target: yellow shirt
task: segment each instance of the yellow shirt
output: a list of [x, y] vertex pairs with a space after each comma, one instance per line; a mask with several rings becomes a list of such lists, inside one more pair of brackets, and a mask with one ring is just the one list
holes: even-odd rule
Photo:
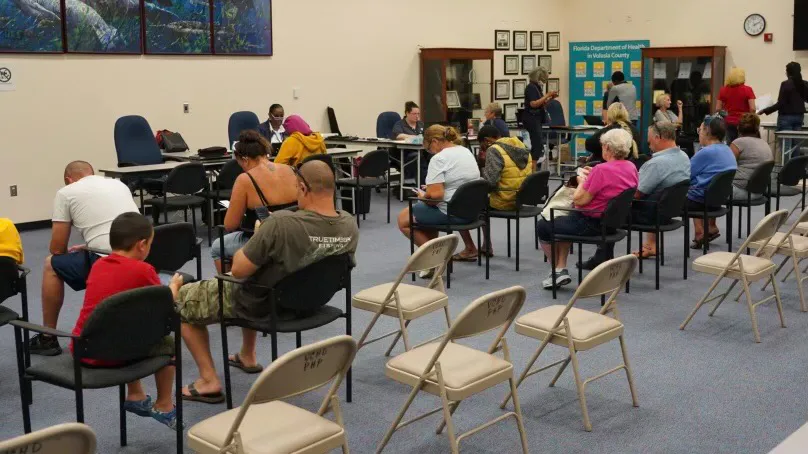
[[0, 256], [12, 257], [18, 264], [22, 264], [24, 259], [22, 245], [20, 236], [13, 222], [7, 218], [0, 218]]

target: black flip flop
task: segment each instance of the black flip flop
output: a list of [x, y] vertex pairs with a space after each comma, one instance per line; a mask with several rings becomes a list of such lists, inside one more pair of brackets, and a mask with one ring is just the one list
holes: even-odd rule
[[240, 369], [246, 373], [251, 374], [255, 374], [259, 373], [263, 371], [263, 366], [257, 364], [254, 366], [246, 366], [241, 360], [238, 354], [234, 354], [234, 359], [229, 359], [229, 365]]
[[216, 404], [224, 402], [225, 398], [224, 394], [222, 392], [201, 394], [196, 389], [193, 381], [188, 387], [189, 395], [182, 394], [182, 399], [188, 401], [192, 401], [205, 403], [210, 404]]

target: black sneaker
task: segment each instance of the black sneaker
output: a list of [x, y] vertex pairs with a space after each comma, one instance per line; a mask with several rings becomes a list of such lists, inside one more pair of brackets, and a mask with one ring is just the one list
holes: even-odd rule
[[59, 344], [57, 338], [54, 336], [47, 336], [42, 334], [38, 334], [31, 338], [29, 344], [29, 352], [34, 355], [51, 356], [56, 356], [62, 354], [62, 349]]

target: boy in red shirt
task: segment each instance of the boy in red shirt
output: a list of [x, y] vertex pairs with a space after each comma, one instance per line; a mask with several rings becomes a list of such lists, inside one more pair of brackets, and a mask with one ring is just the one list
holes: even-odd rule
[[[144, 261], [149, 254], [154, 234], [150, 221], [137, 212], [127, 212], [116, 217], [111, 225], [109, 237], [112, 253], [96, 261], [93, 265], [88, 278], [83, 306], [73, 331], [73, 335], [80, 335], [86, 321], [98, 305], [111, 296], [124, 291], [148, 286], [162, 285], [154, 268]], [[157, 387], [157, 400], [153, 403], [151, 396], [145, 394], [140, 380], [127, 384], [128, 391], [124, 406], [125, 410], [140, 416], [150, 416], [173, 429], [176, 427], [176, 410], [172, 398], [172, 391], [175, 366], [166, 366], [158, 371], [155, 376]], [[173, 340], [168, 336], [154, 351], [154, 355], [173, 355]], [[179, 288], [182, 284], [182, 277], [176, 274], [171, 280], [170, 287], [175, 299]], [[114, 366], [114, 364], [89, 358], [81, 359], [83, 363], [94, 366]]]

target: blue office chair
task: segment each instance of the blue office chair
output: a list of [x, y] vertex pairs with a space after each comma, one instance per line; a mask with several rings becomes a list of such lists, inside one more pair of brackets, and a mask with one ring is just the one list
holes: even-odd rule
[[389, 112], [381, 112], [377, 118], [376, 129], [376, 136], [379, 138], [390, 138], [394, 125], [401, 120], [401, 116], [396, 112], [389, 111]]
[[114, 128], [114, 139], [118, 163], [118, 167], [123, 167], [137, 165], [146, 165], [163, 163], [163, 159], [152, 130], [146, 119], [137, 115], [130, 115], [119, 118], [116, 122]]
[[[552, 99], [546, 104], [545, 109], [549, 117], [548, 126], [566, 126], [567, 124], [565, 119], [563, 105], [556, 99]], [[547, 137], [548, 138], [547, 142], [548, 148], [552, 149], [558, 143], [559, 135], [561, 140], [560, 143], [563, 144], [569, 142], [569, 138], [567, 134], [563, 133], [550, 132]]]
[[260, 123], [259, 119], [255, 113], [248, 111], [241, 111], [231, 114], [228, 124], [228, 135], [229, 137], [228, 146], [231, 146], [238, 138], [241, 132], [245, 130], [257, 130]]

